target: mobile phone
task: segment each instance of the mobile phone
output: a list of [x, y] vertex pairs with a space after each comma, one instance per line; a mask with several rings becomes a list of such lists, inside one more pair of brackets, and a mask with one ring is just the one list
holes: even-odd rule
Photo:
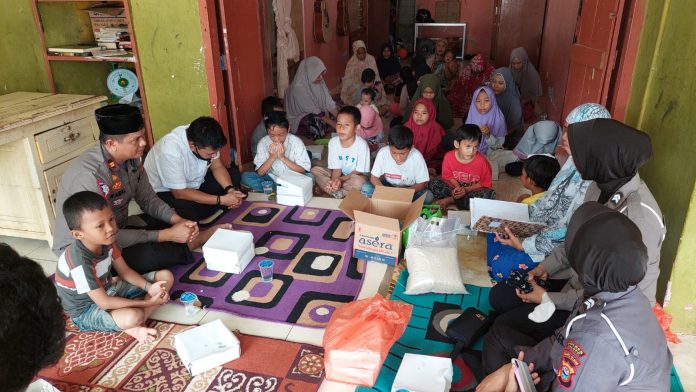
[[527, 363], [514, 358], [511, 360], [514, 370], [516, 379], [521, 392], [536, 392], [536, 388]]

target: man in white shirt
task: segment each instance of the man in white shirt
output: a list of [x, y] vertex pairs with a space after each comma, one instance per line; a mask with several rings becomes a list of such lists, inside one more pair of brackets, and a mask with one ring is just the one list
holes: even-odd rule
[[413, 147], [413, 133], [409, 128], [400, 125], [391, 128], [388, 135], [389, 145], [380, 149], [374, 161], [370, 181], [364, 184], [361, 189], [362, 193], [370, 198], [376, 186], [384, 186], [410, 188], [415, 189], [414, 200], [425, 194], [425, 203], [430, 204], [433, 199], [433, 194], [427, 188], [429, 177], [427, 165], [421, 153]]
[[220, 209], [239, 207], [245, 195], [238, 191], [240, 182], [240, 173], [236, 166], [232, 165], [227, 169], [220, 159], [220, 150], [227, 142], [221, 126], [216, 120], [210, 117], [199, 117], [189, 125], [179, 126], [157, 141], [146, 158], [144, 166], [150, 182], [158, 197], [174, 208], [179, 215], [187, 219], [198, 221], [209, 217]]
[[246, 187], [259, 192], [263, 191], [262, 182], [271, 181], [275, 183], [277, 178], [282, 176], [290, 170], [302, 174], [307, 174], [311, 168], [311, 162], [305, 146], [300, 138], [288, 132], [289, 124], [284, 112], [270, 112], [264, 120], [268, 135], [262, 138], [257, 145], [257, 153], [254, 159], [255, 171], [242, 173], [241, 183]]

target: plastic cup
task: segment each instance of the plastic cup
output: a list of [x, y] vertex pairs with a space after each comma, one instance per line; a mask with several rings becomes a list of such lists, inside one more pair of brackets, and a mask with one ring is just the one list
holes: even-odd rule
[[197, 295], [193, 293], [189, 292], [185, 292], [180, 296], [179, 301], [184, 304], [185, 310], [185, 315], [191, 317], [201, 309], [195, 306], [195, 303], [198, 299]]
[[263, 181], [262, 184], [264, 194], [268, 197], [273, 194], [273, 185], [274, 185], [273, 181]]
[[272, 282], [273, 278], [273, 261], [266, 259], [261, 261], [258, 265], [261, 277], [262, 282], [268, 283]]

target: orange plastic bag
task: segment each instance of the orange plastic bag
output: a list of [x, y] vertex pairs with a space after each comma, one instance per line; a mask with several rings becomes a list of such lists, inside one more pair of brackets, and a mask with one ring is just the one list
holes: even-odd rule
[[672, 316], [666, 313], [662, 307], [657, 303], [653, 307], [653, 311], [657, 319], [665, 334], [667, 341], [677, 344], [681, 342], [677, 335], [670, 330], [670, 325], [672, 321]]
[[410, 319], [412, 311], [412, 305], [401, 302], [388, 300], [377, 293], [374, 297], [352, 302], [337, 309], [332, 316], [324, 332], [323, 343], [325, 359], [326, 379], [346, 383], [372, 387], [376, 381], [382, 365], [391, 347], [402, 335]]

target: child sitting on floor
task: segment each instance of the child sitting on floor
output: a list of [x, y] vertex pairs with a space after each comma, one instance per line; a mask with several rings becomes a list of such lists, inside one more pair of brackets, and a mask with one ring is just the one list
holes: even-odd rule
[[[311, 172], [315, 177], [317, 184], [322, 190], [336, 198], [342, 199], [352, 189], [360, 190], [362, 185], [366, 182], [366, 175], [370, 169], [370, 154], [367, 142], [361, 137], [356, 135], [356, 131], [360, 129], [361, 113], [355, 106], [345, 106], [338, 111], [336, 123], [336, 131], [338, 136], [332, 138], [328, 145], [328, 169], [316, 166], [312, 168]], [[368, 107], [367, 110], [373, 111]]]
[[371, 151], [375, 151], [381, 146], [383, 139], [383, 125], [382, 120], [378, 113], [369, 106], [363, 106], [359, 108], [360, 120], [358, 131], [358, 135], [366, 141]]
[[[64, 310], [78, 328], [85, 331], [124, 332], [134, 337], [141, 343], [153, 341], [157, 335], [156, 329], [145, 327], [145, 322], [154, 310], [170, 298], [168, 292], [173, 283], [173, 275], [167, 270], [154, 271], [143, 275], [138, 274], [126, 264], [115, 242], [118, 229], [113, 213], [106, 200], [95, 192], [83, 191], [70, 196], [63, 204], [63, 212], [72, 236], [76, 239], [66, 248], [58, 260], [55, 276], [56, 287]], [[114, 283], [111, 272], [112, 266], [117, 273], [120, 279]]]
[[368, 87], [361, 90], [360, 100], [356, 107], [359, 109], [363, 107], [367, 107], [372, 108], [379, 116], [379, 111], [378, 107], [374, 103], [377, 96], [377, 90]]
[[376, 186], [384, 186], [410, 188], [415, 190], [413, 201], [425, 194], [425, 204], [430, 203], [432, 199], [432, 194], [427, 187], [429, 176], [426, 164], [422, 155], [418, 150], [413, 148], [413, 134], [409, 128], [400, 125], [390, 128], [388, 135], [388, 145], [380, 149], [375, 159], [371, 173], [370, 182], [366, 182], [361, 189], [366, 196], [371, 197]]
[[531, 204], [543, 196], [546, 191], [557, 174], [560, 170], [559, 162], [552, 156], [548, 155], [533, 155], [528, 158], [524, 162], [520, 179], [521, 184], [527, 189], [531, 191], [531, 195], [525, 193], [519, 196], [517, 201], [526, 204]]
[[268, 96], [263, 99], [261, 104], [262, 118], [261, 120], [252, 133], [251, 142], [252, 157], [255, 157], [257, 150], [258, 143], [267, 133], [265, 125], [264, 120], [270, 113], [274, 111], [283, 112], [284, 110], [282, 102], [279, 97], [272, 96]]
[[376, 75], [375, 71], [370, 68], [366, 68], [361, 75], [361, 81], [362, 85], [355, 91], [354, 101], [357, 106], [361, 101], [363, 90], [367, 88], [373, 89], [375, 91], [375, 95], [372, 100], [374, 102], [378, 101], [381, 97], [378, 91], [380, 91], [379, 86], [381, 83], [381, 81], [376, 81]]
[[429, 187], [435, 198], [436, 202], [443, 210], [453, 203], [460, 209], [468, 210], [470, 198], [478, 198], [495, 199], [495, 192], [492, 188], [491, 167], [488, 161], [479, 151], [479, 145], [482, 135], [478, 126], [471, 124], [464, 124], [454, 132], [454, 149], [446, 153], [442, 163], [442, 179], [431, 180]]
[[255, 171], [242, 173], [241, 182], [243, 186], [259, 192], [263, 191], [263, 181], [274, 181], [278, 178], [288, 171], [292, 171], [303, 174], [308, 173], [311, 168], [311, 162], [305, 146], [300, 138], [288, 132], [289, 123], [284, 112], [271, 112], [264, 121], [268, 135], [260, 140], [257, 147], [257, 153], [254, 159]]

